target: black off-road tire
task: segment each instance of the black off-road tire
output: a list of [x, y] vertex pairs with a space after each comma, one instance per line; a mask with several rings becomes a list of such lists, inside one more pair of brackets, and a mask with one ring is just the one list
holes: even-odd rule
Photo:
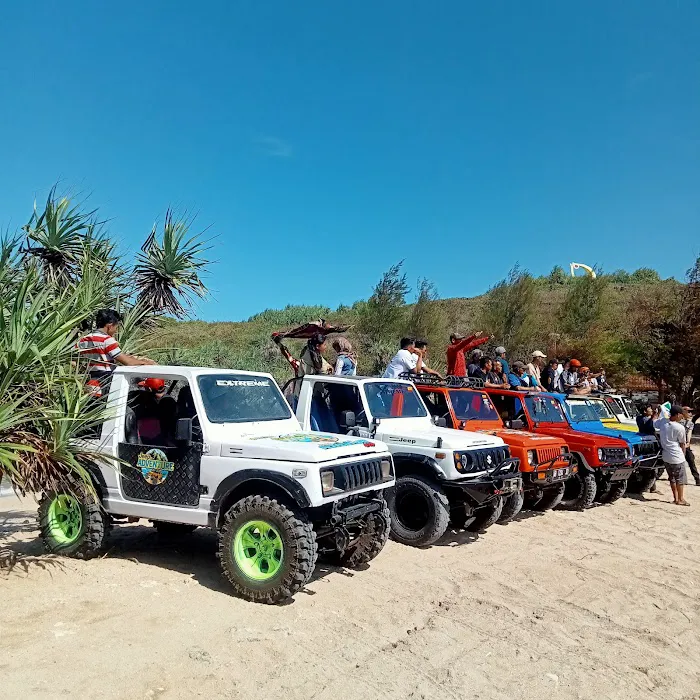
[[[89, 559], [99, 554], [103, 549], [109, 527], [109, 518], [96, 496], [83, 484], [72, 482], [62, 489], [45, 492], [39, 503], [38, 516], [40, 535], [47, 552], [79, 559]], [[61, 504], [67, 498], [74, 499], [80, 512], [81, 522], [76, 538], [70, 542], [63, 542], [54, 535], [56, 524], [56, 516], [51, 506], [57, 498]]]
[[367, 516], [363, 525], [363, 531], [350, 545], [339, 558], [340, 565], [349, 568], [354, 568], [366, 564], [372, 560], [381, 552], [389, 538], [390, 530], [390, 513], [386, 503], [384, 509], [380, 512], [372, 513]]
[[564, 482], [550, 486], [544, 489], [542, 497], [537, 502], [534, 507], [535, 510], [540, 511], [547, 511], [552, 509], [559, 505], [564, 497], [565, 489], [565, 482]]
[[617, 481], [609, 481], [602, 490], [598, 491], [596, 497], [596, 501], [603, 504], [612, 504], [624, 496], [627, 488], [627, 480], [619, 480]]
[[522, 488], [520, 490], [503, 499], [503, 506], [498, 521], [500, 523], [506, 523], [511, 521], [519, 514], [523, 507], [524, 503], [524, 494]]
[[[237, 594], [248, 601], [270, 604], [283, 602], [291, 598], [308, 583], [314, 571], [317, 559], [316, 534], [305, 514], [293, 511], [288, 507], [269, 497], [256, 495], [244, 498], [234, 504], [224, 516], [224, 522], [219, 534], [219, 548], [218, 555], [223, 572]], [[270, 524], [280, 534], [284, 548], [281, 568], [273, 578], [263, 581], [258, 581], [247, 576], [238, 565], [234, 555], [233, 546], [238, 530], [251, 520], [260, 520]]]
[[585, 471], [579, 467], [578, 471], [566, 480], [564, 495], [561, 501], [561, 507], [571, 510], [583, 510], [590, 507], [596, 498], [597, 486], [594, 475], [589, 472]]
[[392, 539], [403, 544], [418, 547], [426, 547], [437, 541], [445, 532], [449, 523], [450, 508], [448, 499], [441, 487], [436, 483], [420, 475], [397, 477], [396, 485], [385, 492], [390, 513]]
[[657, 479], [657, 474], [655, 469], [636, 470], [629, 478], [627, 484], [627, 492], [639, 494], [650, 491]]
[[162, 521], [151, 521], [158, 534], [162, 538], [173, 539], [192, 534], [197, 529], [198, 525], [185, 524]]
[[540, 495], [536, 495], [538, 491], [532, 490], [526, 490], [524, 496], [524, 503], [523, 508], [527, 510], [534, 510], [538, 509], [538, 505], [542, 498], [543, 494], [540, 490]]
[[475, 510], [474, 516], [466, 526], [466, 530], [473, 532], [478, 532], [489, 528], [499, 520], [504, 505], [503, 498], [499, 496], [486, 504]]

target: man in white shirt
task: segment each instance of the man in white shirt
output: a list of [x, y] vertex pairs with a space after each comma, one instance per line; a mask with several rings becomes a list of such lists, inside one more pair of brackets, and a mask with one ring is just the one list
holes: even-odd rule
[[684, 487], [687, 482], [685, 453], [687, 437], [685, 427], [682, 422], [684, 417], [682, 407], [674, 405], [669, 412], [669, 419], [661, 417], [654, 421], [654, 425], [659, 431], [660, 443], [662, 450], [662, 458], [666, 469], [676, 505], [690, 506], [684, 499]]
[[382, 377], [394, 379], [399, 378], [400, 374], [407, 372], [418, 374], [422, 373], [423, 367], [422, 352], [415, 348], [415, 339], [411, 338], [402, 338], [401, 343], [401, 348], [389, 363]]

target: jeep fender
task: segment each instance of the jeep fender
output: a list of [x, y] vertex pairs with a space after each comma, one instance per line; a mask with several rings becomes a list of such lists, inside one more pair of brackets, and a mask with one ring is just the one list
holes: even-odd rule
[[222, 505], [228, 500], [228, 496], [246, 483], [254, 481], [261, 485], [268, 484], [275, 490], [281, 490], [299, 507], [305, 509], [310, 507], [311, 503], [303, 486], [292, 478], [284, 474], [260, 469], [246, 469], [230, 475], [219, 484], [211, 501], [209, 519], [218, 522]]
[[572, 451], [571, 455], [572, 454], [576, 456], [578, 464], [579, 469], [589, 473], [594, 473], [594, 469], [590, 466], [581, 452]]
[[397, 477], [403, 474], [427, 474], [439, 481], [446, 481], [446, 474], [435, 459], [422, 454], [405, 452], [407, 453], [394, 453], [392, 456]]

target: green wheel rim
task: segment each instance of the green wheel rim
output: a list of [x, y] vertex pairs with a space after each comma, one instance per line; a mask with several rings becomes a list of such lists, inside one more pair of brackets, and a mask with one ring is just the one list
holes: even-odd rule
[[277, 529], [263, 520], [251, 520], [240, 526], [235, 535], [232, 547], [235, 562], [245, 576], [255, 581], [265, 581], [274, 577], [279, 571], [282, 565], [284, 554], [284, 547], [282, 539]]
[[48, 520], [49, 536], [59, 544], [70, 544], [74, 542], [81, 536], [83, 529], [83, 514], [78, 500], [70, 495], [62, 494], [56, 496], [50, 505], [48, 513]]

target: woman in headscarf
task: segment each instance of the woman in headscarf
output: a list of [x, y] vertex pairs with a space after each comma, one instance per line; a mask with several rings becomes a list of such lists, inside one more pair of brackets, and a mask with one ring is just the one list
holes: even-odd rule
[[353, 352], [351, 343], [344, 337], [340, 336], [333, 341], [332, 346], [337, 355], [334, 371], [334, 375], [347, 376], [355, 376], [357, 369], [357, 358], [355, 353]]
[[315, 333], [308, 341], [300, 359], [301, 363], [302, 374], [333, 374], [333, 367], [323, 358], [323, 353], [326, 349], [326, 336], [321, 333]]

